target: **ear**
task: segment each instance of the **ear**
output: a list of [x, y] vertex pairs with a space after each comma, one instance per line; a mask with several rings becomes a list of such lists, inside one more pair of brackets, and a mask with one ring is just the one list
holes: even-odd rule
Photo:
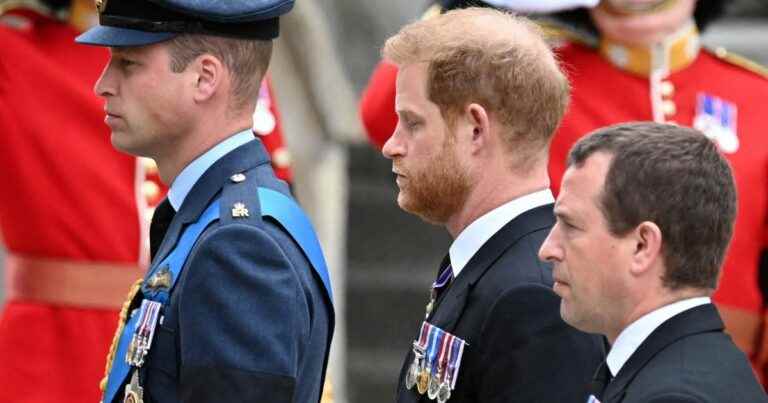
[[472, 103], [466, 106], [465, 113], [467, 121], [465, 123], [469, 125], [468, 129], [471, 131], [470, 140], [473, 150], [479, 150], [487, 146], [490, 141], [490, 120], [487, 111], [482, 105], [476, 103]]
[[194, 98], [195, 102], [203, 102], [208, 100], [213, 97], [222, 86], [225, 71], [225, 67], [218, 58], [208, 54], [203, 54], [194, 61], [196, 77], [194, 92]]
[[649, 272], [655, 267], [661, 263], [663, 267], [662, 250], [663, 235], [660, 228], [654, 223], [649, 221], [645, 221], [638, 225], [633, 232], [632, 237], [634, 244], [634, 248], [630, 272], [634, 275], [639, 276]]

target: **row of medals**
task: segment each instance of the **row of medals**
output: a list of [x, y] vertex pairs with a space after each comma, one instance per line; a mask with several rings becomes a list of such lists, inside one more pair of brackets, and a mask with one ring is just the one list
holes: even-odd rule
[[[423, 322], [419, 340], [413, 342], [413, 350], [415, 357], [406, 375], [405, 384], [410, 391], [415, 386], [420, 394], [427, 394], [429, 399], [444, 403], [450, 398], [454, 380], [457, 374], [463, 350], [466, 343], [461, 339], [426, 322]], [[430, 348], [429, 343], [433, 336], [436, 340]], [[443, 338], [449, 338], [446, 343], [442, 343]], [[438, 361], [437, 366], [433, 365], [433, 361]], [[442, 354], [445, 348], [450, 349]]]
[[138, 312], [139, 318], [126, 354], [125, 360], [129, 366], [133, 367], [131, 379], [130, 383], [125, 386], [124, 403], [143, 403], [143, 389], [140, 385], [139, 380], [139, 368], [143, 365], [150, 348], [161, 307], [161, 303], [144, 299], [142, 305]]

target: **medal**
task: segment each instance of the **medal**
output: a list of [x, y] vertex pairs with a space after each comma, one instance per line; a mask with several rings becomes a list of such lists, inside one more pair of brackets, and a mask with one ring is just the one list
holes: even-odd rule
[[432, 286], [429, 303], [426, 305], [425, 320], [427, 319], [434, 309], [436, 302], [438, 290], [446, 286], [450, 282], [453, 277], [452, 267], [449, 264], [440, 274]]
[[130, 382], [125, 388], [124, 398], [123, 403], [143, 403], [143, 388], [140, 386], [138, 378], [138, 369], [134, 369]]
[[440, 389], [440, 379], [445, 367], [445, 361], [448, 348], [448, 343], [452, 336], [442, 331], [440, 333], [440, 338], [438, 344], [440, 346], [438, 351], [435, 355], [436, 364], [433, 364], [433, 369], [437, 369], [431, 375], [428, 387], [428, 397], [433, 400], [437, 398], [439, 387]]
[[417, 389], [419, 393], [423, 395], [427, 391], [428, 385], [428, 373], [423, 368], [419, 373], [417, 377]]
[[440, 403], [445, 403], [450, 397], [451, 393], [451, 389], [448, 383], [447, 382], [443, 382], [442, 384], [441, 382], [439, 389], [437, 393], [437, 401]]
[[405, 382], [406, 388], [410, 390], [416, 385], [418, 373], [418, 363], [415, 359], [409, 368], [409, 369], [406, 375]]
[[430, 383], [433, 361], [436, 354], [440, 329], [437, 328], [428, 324], [428, 335], [427, 340], [428, 340], [425, 359], [423, 362], [417, 383], [418, 392], [423, 395], [427, 392]]
[[428, 332], [430, 326], [427, 322], [423, 322], [421, 328], [419, 335], [419, 339], [413, 342], [413, 347], [414, 359], [406, 375], [405, 384], [407, 389], [411, 389], [416, 385], [418, 378], [420, 369], [425, 352]]
[[435, 400], [436, 399], [439, 388], [440, 385], [439, 380], [436, 375], [431, 375], [429, 379], [428, 386], [427, 397], [428, 395], [429, 399]]
[[426, 394], [429, 399], [436, 400], [440, 403], [446, 403], [451, 396], [456, 383], [464, 349], [468, 344], [460, 338], [424, 321], [422, 324], [418, 339], [413, 342], [414, 359], [405, 375], [405, 385], [408, 390], [415, 388], [422, 395]]
[[144, 299], [139, 311], [139, 318], [130, 343], [125, 359], [128, 364], [135, 367], [140, 367], [144, 364], [144, 359], [148, 353], [151, 345], [157, 322], [162, 304], [158, 302]]
[[460, 368], [460, 364], [463, 354], [464, 348], [467, 343], [457, 337], [454, 340], [454, 346], [447, 373], [450, 377], [449, 382], [451, 390], [455, 389], [455, 384], [458, 377], [458, 373]]
[[134, 368], [130, 383], [125, 386], [123, 403], [143, 403], [143, 389], [140, 385], [138, 374], [140, 367], [144, 364], [144, 360], [150, 349], [157, 324], [160, 310], [162, 306], [161, 302], [152, 301], [145, 299], [139, 309], [137, 324], [135, 328], [125, 357], [125, 361]]
[[442, 382], [440, 384], [437, 393], [437, 401], [440, 403], [444, 403], [450, 398], [451, 390], [449, 381], [450, 377], [450, 361], [454, 348], [456, 336], [452, 335], [448, 335], [446, 342], [447, 346], [445, 354], [441, 357], [441, 371], [440, 378]]
[[710, 139], [718, 145], [719, 149], [725, 153], [735, 153], [739, 148], [740, 144], [737, 127], [738, 110], [737, 106], [733, 103], [718, 97], [704, 93], [699, 93], [697, 97], [697, 106], [696, 115], [693, 122], [693, 127], [703, 133]]

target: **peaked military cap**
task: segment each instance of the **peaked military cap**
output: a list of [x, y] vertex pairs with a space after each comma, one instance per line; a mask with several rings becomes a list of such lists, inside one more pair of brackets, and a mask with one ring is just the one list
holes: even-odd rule
[[95, 0], [99, 13], [99, 24], [77, 37], [76, 41], [83, 44], [114, 47], [141, 46], [164, 41], [183, 33], [203, 34], [248, 39], [273, 39], [279, 35], [279, 17], [292, 9], [295, 0]]

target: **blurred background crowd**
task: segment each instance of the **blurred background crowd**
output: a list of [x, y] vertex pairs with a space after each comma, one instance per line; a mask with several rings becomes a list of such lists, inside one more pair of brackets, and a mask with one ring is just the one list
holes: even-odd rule
[[[451, 241], [442, 228], [424, 225], [419, 219], [400, 210], [395, 203], [396, 189], [390, 170], [391, 165], [368, 140], [359, 118], [359, 100], [380, 57], [379, 52], [384, 40], [410, 21], [421, 17], [431, 4], [426, 0], [361, 1], [357, 0], [298, 0], [294, 11], [284, 18], [281, 37], [277, 41], [271, 69], [270, 86], [265, 84], [262, 103], [255, 113], [256, 131], [263, 134], [277, 169], [293, 183], [294, 189], [315, 223], [332, 272], [339, 316], [331, 365], [334, 401], [375, 403], [392, 401], [402, 360], [420, 320], [436, 268]], [[705, 46], [714, 49], [720, 47], [768, 65], [768, 2], [761, 0], [727, 0], [725, 14], [707, 29], [702, 38]], [[59, 220], [38, 220], [27, 226], [10, 230], [10, 221], [23, 217], [45, 216], [41, 209], [60, 200], [40, 193], [30, 196], [34, 186], [4, 186], [0, 216], [4, 239], [28, 238], [45, 245], [45, 232]], [[146, 182], [139, 185], [147, 198], [145, 214], [151, 214], [151, 207], [162, 194], [163, 186]], [[94, 216], [108, 221], [123, 214], [106, 201], [82, 207], [105, 211]], [[51, 164], [67, 182], [78, 180], [69, 170], [70, 160]], [[10, 66], [30, 61], [0, 61], [0, 77], [17, 74]], [[0, 107], [14, 102], [14, 95], [0, 84]], [[96, 186], [92, 188], [66, 188], [65, 192], [108, 192], [116, 189]], [[35, 1], [0, 1], [0, 11], [23, 4], [39, 4]], [[3, 172], [7, 181], [30, 181], [18, 171]], [[7, 17], [2, 22], [19, 30], [23, 20]], [[16, 153], [4, 138], [0, 154]], [[148, 178], [152, 173], [151, 162], [140, 162]], [[43, 207], [23, 202], [30, 197], [40, 199]], [[66, 233], [88, 228], [70, 223]], [[0, 289], [0, 297], [7, 297], [8, 280]], [[46, 119], [46, 110], [33, 111], [40, 120]], [[140, 253], [126, 259], [139, 261], [147, 258]], [[279, 130], [282, 139], [268, 138], [269, 134]], [[100, 69], [103, 62], [94, 60], [92, 70]], [[18, 164], [35, 164], [37, 160], [27, 159]], [[99, 183], [84, 178], [83, 183]], [[30, 332], [40, 331], [30, 324]], [[766, 187], [764, 181], [753, 186]], [[84, 176], [98, 173], [78, 172]], [[709, 0], [698, 0], [704, 6]]]

